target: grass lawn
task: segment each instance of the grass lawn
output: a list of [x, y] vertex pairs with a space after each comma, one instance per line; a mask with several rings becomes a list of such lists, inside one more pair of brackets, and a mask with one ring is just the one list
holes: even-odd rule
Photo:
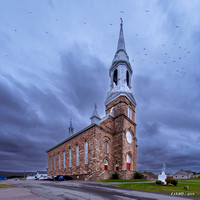
[[109, 180], [101, 180], [97, 182], [145, 182], [149, 180], [143, 179], [111, 179]]
[[[178, 183], [178, 185], [173, 187], [167, 186], [159, 186], [154, 184], [156, 183], [127, 183], [125, 184], [121, 184], [117, 185], [117, 187], [124, 188], [134, 189], [139, 190], [155, 192], [163, 193], [167, 193], [172, 195], [173, 196], [181, 196], [196, 197], [200, 197], [200, 186], [197, 182], [197, 184], [193, 183], [192, 184], [188, 183]], [[184, 185], [185, 186], [187, 185], [189, 186], [189, 190], [184, 189]]]
[[0, 189], [3, 188], [12, 188], [12, 186], [8, 185], [0, 184]]
[[189, 183], [187, 184], [192, 183], [199, 183], [200, 185], [200, 178], [194, 178], [190, 179], [178, 179], [178, 182], [185, 183]]

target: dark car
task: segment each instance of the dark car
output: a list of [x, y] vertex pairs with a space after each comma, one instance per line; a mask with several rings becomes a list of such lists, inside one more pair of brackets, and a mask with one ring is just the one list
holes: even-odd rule
[[72, 177], [66, 175], [62, 176], [64, 175], [58, 175], [52, 178], [54, 179], [51, 180], [58, 181], [62, 181], [69, 180], [73, 180]]

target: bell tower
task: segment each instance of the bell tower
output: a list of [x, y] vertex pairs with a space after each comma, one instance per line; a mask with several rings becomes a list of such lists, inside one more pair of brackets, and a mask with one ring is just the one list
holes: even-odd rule
[[123, 22], [121, 18], [120, 30], [117, 48], [116, 52], [109, 70], [110, 82], [110, 89], [107, 95], [105, 102], [106, 110], [106, 114], [112, 113], [114, 123], [113, 138], [113, 156], [114, 166], [116, 166], [115, 170], [127, 170], [136, 171], [137, 153], [137, 146], [135, 116], [135, 112], [136, 102], [134, 98], [133, 94], [131, 90], [131, 78], [133, 73], [132, 68], [129, 61], [129, 58], [126, 52], [124, 36], [123, 31]]

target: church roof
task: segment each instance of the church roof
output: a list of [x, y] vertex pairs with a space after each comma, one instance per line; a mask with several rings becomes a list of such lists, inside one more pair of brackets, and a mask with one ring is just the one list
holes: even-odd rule
[[61, 142], [53, 147], [46, 151], [47, 153], [52, 150], [60, 146], [65, 143], [78, 136], [82, 134], [95, 126], [99, 126], [96, 124], [92, 124], [90, 125], [76, 133], [69, 137], [65, 140]]

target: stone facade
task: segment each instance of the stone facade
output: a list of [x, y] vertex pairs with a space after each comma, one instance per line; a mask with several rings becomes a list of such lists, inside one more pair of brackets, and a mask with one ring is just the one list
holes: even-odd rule
[[132, 70], [125, 49], [122, 25], [121, 23], [120, 34], [118, 44], [118, 48], [114, 60], [110, 69], [111, 86], [106, 99], [105, 106], [106, 116], [101, 119], [98, 114], [96, 104], [95, 106], [95, 110], [91, 118], [92, 124], [84, 129], [75, 134], [74, 134], [59, 144], [47, 151], [48, 155], [48, 175], [54, 176], [57, 175], [67, 175], [71, 176], [75, 179], [94, 180], [105, 179], [109, 179], [116, 170], [119, 174], [119, 178], [133, 178], [133, 175], [136, 170], [137, 158], [137, 145], [135, 117], [135, 107], [136, 105], [135, 100], [131, 91], [130, 80], [132, 74]]
[[[59, 144], [48, 151], [48, 175], [54, 176], [57, 175], [69, 175], [75, 178], [92, 180], [94, 175], [96, 179], [103, 179], [111, 177], [112, 173], [117, 170], [121, 177], [131, 177], [130, 175], [136, 170], [137, 156], [136, 133], [136, 125], [134, 121], [130, 119], [127, 115], [128, 106], [133, 109], [132, 115], [132, 119], [134, 119], [134, 108], [126, 97], [121, 96], [114, 101], [109, 104], [106, 108], [106, 113], [109, 113], [111, 107], [114, 108], [114, 117], [110, 116], [106, 119], [99, 124], [101, 125], [93, 124], [91, 125], [60, 144]], [[86, 140], [88, 145], [88, 164], [85, 164], [85, 144]], [[127, 143], [126, 134], [127, 130], [131, 133], [133, 139], [131, 143]], [[126, 157], [128, 153], [130, 156], [130, 170], [127, 170], [127, 164]], [[77, 167], [76, 159], [77, 154], [76, 150], [78, 144], [79, 153], [78, 151], [79, 163]], [[106, 159], [108, 163], [107, 171], [103, 169], [106, 167], [104, 165]], [[71, 148], [71, 168], [70, 165], [70, 156], [69, 154]], [[108, 150], [106, 153], [106, 141], [108, 144]], [[64, 160], [63, 156], [65, 156], [65, 167], [64, 164]]]

